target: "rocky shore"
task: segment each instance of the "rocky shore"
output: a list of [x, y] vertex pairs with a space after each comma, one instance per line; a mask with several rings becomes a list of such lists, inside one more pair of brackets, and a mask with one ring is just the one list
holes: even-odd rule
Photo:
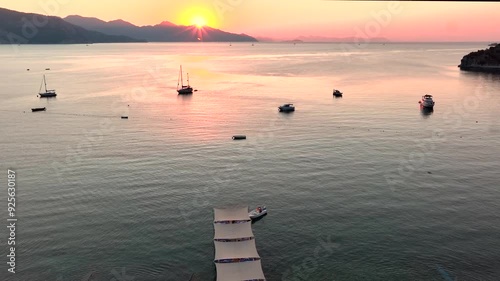
[[496, 73], [500, 73], [500, 44], [492, 44], [492, 46], [485, 50], [480, 50], [471, 53], [463, 57], [459, 66], [460, 70], [467, 71], [479, 72]]

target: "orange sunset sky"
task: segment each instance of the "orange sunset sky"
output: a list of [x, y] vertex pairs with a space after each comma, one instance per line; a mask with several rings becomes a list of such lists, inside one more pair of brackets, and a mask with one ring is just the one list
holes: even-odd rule
[[108, 21], [118, 19], [122, 19], [137, 25], [154, 25], [166, 20], [181, 25], [203, 24], [234, 33], [244, 33], [257, 37], [267, 37], [282, 40], [294, 39], [300, 36], [343, 37], [355, 36], [366, 37], [384, 37], [394, 41], [500, 41], [500, 3], [490, 2], [402, 2], [336, 1], [314, 0], [186, 0], [182, 1], [172, 0], [24, 0], [18, 1], [0, 0], [0, 7], [20, 11], [52, 15], [62, 17], [75, 14], [91, 17], [95, 17]]

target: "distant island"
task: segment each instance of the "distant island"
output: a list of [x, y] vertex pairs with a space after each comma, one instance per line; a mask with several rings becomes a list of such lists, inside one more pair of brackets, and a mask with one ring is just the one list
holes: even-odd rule
[[494, 73], [500, 73], [500, 44], [494, 43], [489, 45], [490, 48], [483, 50], [479, 50], [475, 52], [471, 52], [463, 57], [459, 66], [460, 70], [467, 71], [481, 72]]
[[264, 42], [287, 43], [342, 43], [355, 44], [378, 43], [388, 43], [392, 41], [384, 37], [375, 37], [367, 38], [351, 36], [352, 37], [337, 37], [315, 36], [299, 36], [294, 39], [290, 40], [284, 40], [267, 37], [256, 37], [259, 41]]
[[195, 26], [188, 26], [176, 25], [167, 21], [153, 26], [137, 26], [122, 20], [106, 22], [99, 19], [77, 16], [69, 16], [63, 19], [59, 17], [28, 13], [24, 13], [6, 9], [0, 7], [0, 44], [78, 44], [101, 43], [160, 42], [258, 42], [255, 38], [245, 34], [236, 34], [209, 27], [199, 29]]

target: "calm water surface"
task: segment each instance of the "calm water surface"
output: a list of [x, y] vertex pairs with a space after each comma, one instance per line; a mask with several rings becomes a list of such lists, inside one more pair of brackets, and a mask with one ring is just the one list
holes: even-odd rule
[[[269, 215], [252, 225], [267, 280], [500, 280], [500, 112], [500, 76], [459, 72], [457, 65], [464, 54], [483, 48], [486, 44], [390, 44], [352, 45], [330, 44], [241, 44], [132, 44], [32, 46], [0, 46], [1, 120], [0, 157], [4, 184], [7, 167], [17, 170], [17, 274], [7, 274], [5, 243], [0, 280], [138, 280], [215, 280], [212, 207], [235, 204], [268, 206]], [[176, 89], [179, 64], [189, 73], [191, 85], [199, 90], [191, 96], [177, 96]], [[57, 99], [41, 99], [36, 96], [44, 73], [49, 87], [57, 89]], [[433, 112], [421, 112], [418, 101], [426, 92], [435, 95], [436, 106]], [[295, 114], [279, 114], [276, 107], [289, 101], [297, 105]], [[344, 98], [332, 98], [333, 87], [344, 91]], [[231, 141], [234, 134], [247, 134], [247, 141]], [[47, 112], [31, 113], [31, 107], [47, 107]], [[0, 201], [7, 202], [5, 188]], [[6, 238], [8, 234], [4, 226], [0, 234]], [[1, 216], [6, 223], [6, 204]]]

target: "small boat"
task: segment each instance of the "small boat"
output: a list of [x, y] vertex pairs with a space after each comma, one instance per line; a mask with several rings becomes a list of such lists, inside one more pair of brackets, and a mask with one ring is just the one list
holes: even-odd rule
[[121, 116], [121, 119], [128, 119], [128, 116]]
[[[178, 94], [191, 94], [193, 93], [193, 89], [189, 84], [189, 74], [187, 74], [187, 85], [184, 85], [183, 83], [183, 79], [182, 66], [180, 66], [180, 71], [178, 81], [177, 90]], [[180, 80], [180, 85], [181, 87], [179, 89], [179, 82]]]
[[244, 140], [246, 139], [246, 135], [235, 135], [231, 138], [234, 140]]
[[264, 206], [260, 207], [260, 206], [249, 212], [249, 215], [250, 219], [256, 219], [263, 216], [267, 214], [267, 208]]
[[41, 107], [43, 108], [34, 108], [30, 109], [33, 111], [31, 112], [46, 111], [46, 107]]
[[280, 113], [281, 112], [291, 112], [295, 111], [295, 108], [293, 104], [285, 104], [283, 105], [278, 107]]
[[420, 103], [422, 107], [427, 108], [433, 108], [435, 103], [433, 100], [433, 99], [432, 95], [425, 94], [427, 95], [422, 96], [422, 100], [418, 102]]
[[338, 97], [342, 97], [343, 95], [343, 93], [336, 89], [334, 89], [333, 92], [333, 96]]
[[[39, 90], [39, 97], [42, 98], [47, 97], [45, 98], [52, 97], [56, 97], [57, 95], [55, 91], [56, 90], [48, 90], [47, 87], [45, 75], [43, 75], [43, 79]], [[43, 85], [45, 85], [45, 91], [43, 94], [41, 91]]]

